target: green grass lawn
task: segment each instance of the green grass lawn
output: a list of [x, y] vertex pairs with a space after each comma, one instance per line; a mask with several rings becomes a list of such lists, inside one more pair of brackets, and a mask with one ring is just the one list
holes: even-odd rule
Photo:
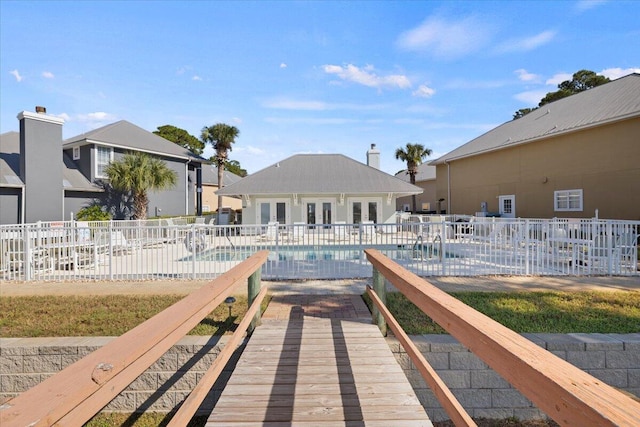
[[[163, 295], [141, 296], [110, 295], [106, 296], [51, 296], [5, 297], [0, 298], [0, 337], [49, 337], [72, 336], [118, 336], [129, 330], [180, 300], [183, 296]], [[231, 316], [226, 305], [222, 304], [196, 326], [189, 335], [221, 335], [235, 331], [247, 308], [247, 296], [236, 296], [236, 302], [233, 306]], [[268, 303], [269, 295], [263, 302], [263, 311]]]
[[[504, 325], [520, 333], [527, 332], [567, 333], [572, 332], [597, 333], [625, 333], [640, 332], [640, 292], [457, 292], [452, 295]], [[180, 296], [135, 296], [112, 295], [108, 296], [71, 296], [0, 297], [0, 337], [108, 336], [118, 336], [179, 300]], [[442, 329], [421, 312], [400, 293], [388, 293], [388, 307], [408, 334], [445, 333]], [[189, 333], [192, 335], [221, 335], [235, 330], [247, 308], [246, 296], [238, 296], [230, 318], [226, 306], [222, 304]], [[263, 304], [263, 309], [269, 300], [268, 296]]]
[[[507, 327], [519, 333], [631, 333], [640, 332], [640, 292], [457, 292], [450, 294]], [[407, 334], [420, 334], [445, 333], [445, 331], [417, 308], [400, 293], [388, 293], [387, 298], [387, 305]]]

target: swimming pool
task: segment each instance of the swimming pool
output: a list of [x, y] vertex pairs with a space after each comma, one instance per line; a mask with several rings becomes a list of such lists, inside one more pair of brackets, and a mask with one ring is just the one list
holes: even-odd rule
[[[269, 250], [268, 261], [356, 261], [366, 259], [363, 246], [351, 245], [284, 245]], [[234, 261], [240, 261], [249, 257], [262, 248], [254, 246], [239, 246], [208, 249], [195, 255], [195, 261], [213, 261], [217, 262]], [[414, 250], [412, 246], [392, 244], [393, 245], [378, 245], [374, 247], [386, 256], [393, 259], [402, 259], [419, 257], [422, 250], [422, 259], [432, 258], [434, 253], [429, 245], [420, 246]], [[193, 261], [193, 255], [183, 259], [183, 261]]]

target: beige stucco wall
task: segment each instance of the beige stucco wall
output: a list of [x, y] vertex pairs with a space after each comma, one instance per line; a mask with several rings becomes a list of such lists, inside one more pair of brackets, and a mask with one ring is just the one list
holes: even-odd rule
[[[423, 189], [423, 193], [416, 195], [416, 206], [418, 211], [421, 211], [423, 203], [430, 203], [430, 210], [435, 211], [437, 210], [436, 185], [436, 179], [430, 179], [432, 180], [418, 181], [415, 185]], [[401, 197], [396, 200], [396, 211], [404, 211], [404, 205], [408, 204], [412, 210], [412, 196], [404, 196], [406, 197]], [[442, 207], [443, 211], [447, 206], [443, 203]]]
[[[449, 199], [451, 213], [472, 214], [480, 210], [480, 202], [487, 201], [489, 212], [498, 212], [498, 195], [516, 195], [516, 216], [538, 218], [565, 217], [593, 217], [597, 208], [600, 218], [640, 220], [640, 117], [628, 120], [551, 138], [469, 158], [451, 161], [449, 167], [445, 164], [437, 166], [437, 197]], [[554, 211], [554, 190], [583, 189], [583, 211], [559, 212]], [[450, 198], [448, 187], [448, 172], [450, 181]]]
[[[215, 212], [218, 207], [218, 197], [215, 193], [218, 189], [218, 187], [213, 185], [203, 185], [202, 200], [203, 206], [209, 205], [209, 212]], [[230, 207], [235, 210], [242, 208], [242, 200], [239, 198], [235, 198], [223, 196], [223, 206]]]

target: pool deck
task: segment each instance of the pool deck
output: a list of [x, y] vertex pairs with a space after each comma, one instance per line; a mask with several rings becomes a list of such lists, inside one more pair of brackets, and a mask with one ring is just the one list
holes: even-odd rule
[[[636, 276], [482, 276], [475, 277], [459, 276], [440, 276], [425, 278], [430, 283], [447, 292], [464, 291], [620, 291], [640, 291], [640, 277]], [[156, 280], [154, 281], [102, 281], [80, 282], [73, 281], [29, 282], [0, 281], [0, 296], [57, 295], [100, 295], [121, 294], [136, 295], [169, 294], [188, 294], [206, 284], [210, 280]], [[351, 279], [344, 280], [263, 281], [273, 294], [306, 294], [333, 295], [337, 294], [356, 295], [364, 293], [366, 285], [371, 283], [371, 279]], [[240, 284], [234, 293], [241, 294], [246, 292], [246, 287]]]

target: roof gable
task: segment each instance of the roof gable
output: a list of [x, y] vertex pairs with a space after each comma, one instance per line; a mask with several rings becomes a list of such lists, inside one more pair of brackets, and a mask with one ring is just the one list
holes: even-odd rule
[[422, 192], [420, 188], [405, 182], [393, 176], [340, 154], [298, 154], [290, 157], [255, 173], [221, 189], [217, 193], [223, 195], [259, 195], [301, 193], [324, 194], [349, 193], [371, 194], [378, 193], [389, 193], [418, 194]]
[[640, 74], [632, 74], [613, 81], [545, 105], [518, 119], [507, 122], [459, 147], [428, 164], [433, 165], [442, 164], [448, 161], [455, 160], [538, 140], [552, 137], [564, 133], [573, 132], [608, 123], [640, 116]]
[[201, 161], [206, 160], [196, 155], [190, 151], [176, 144], [124, 120], [116, 122], [68, 139], [63, 142], [63, 147], [68, 148], [89, 143], [98, 143], [104, 145], [139, 151], [147, 152], [153, 154], [171, 157]]

